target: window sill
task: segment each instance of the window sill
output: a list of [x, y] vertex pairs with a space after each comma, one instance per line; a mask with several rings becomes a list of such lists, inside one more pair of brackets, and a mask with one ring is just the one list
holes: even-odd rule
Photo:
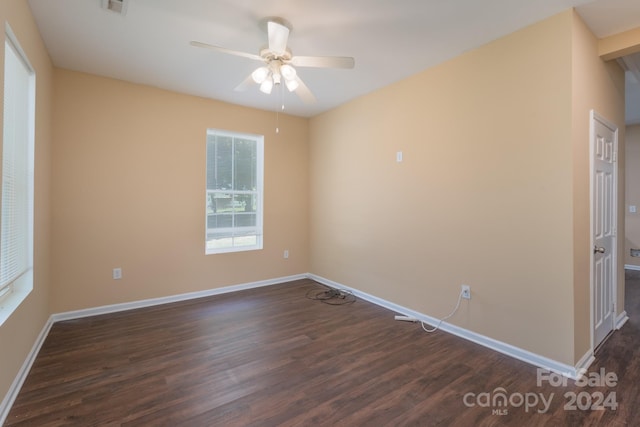
[[1, 327], [11, 315], [27, 297], [33, 289], [33, 270], [30, 270], [21, 276], [14, 284], [14, 289], [12, 293], [4, 297], [0, 301], [0, 325]]
[[227, 253], [231, 253], [244, 252], [250, 251], [263, 250], [262, 245], [256, 245], [252, 246], [241, 246], [229, 248], [205, 248], [205, 255], [211, 255]]

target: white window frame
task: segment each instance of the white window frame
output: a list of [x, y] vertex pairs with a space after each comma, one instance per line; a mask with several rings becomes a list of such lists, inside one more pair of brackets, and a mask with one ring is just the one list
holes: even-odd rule
[[[27, 127], [26, 133], [27, 155], [27, 229], [25, 238], [26, 254], [26, 268], [18, 272], [15, 277], [11, 277], [7, 283], [0, 283], [0, 324], [1, 326], [26, 298], [33, 289], [33, 233], [34, 223], [33, 219], [34, 193], [34, 153], [35, 131], [35, 103], [36, 77], [35, 72], [9, 24], [5, 25], [4, 62], [4, 68], [6, 72], [6, 61], [9, 54], [13, 53], [18, 60], [23, 65], [28, 76], [28, 85], [27, 92], [28, 102], [25, 122]], [[2, 133], [2, 145], [8, 137], [7, 108], [3, 103], [3, 109], [4, 115]], [[1, 174], [0, 187], [0, 193], [3, 187], [4, 174]], [[0, 194], [0, 221], [2, 213], [2, 194]], [[3, 87], [7, 85], [5, 72]], [[0, 161], [0, 170], [4, 169], [4, 164]], [[4, 144], [0, 152], [4, 153]]]
[[[206, 145], [208, 151], [208, 140], [210, 136], [216, 136], [236, 138], [255, 141], [256, 145], [256, 189], [247, 191], [231, 189], [219, 190], [209, 189], [205, 178], [206, 205], [205, 208], [205, 254], [215, 254], [259, 250], [263, 249], [263, 205], [264, 193], [263, 189], [264, 167], [264, 136], [245, 133], [241, 133], [215, 129], [207, 129], [207, 140]], [[215, 193], [241, 195], [252, 194], [256, 196], [256, 225], [249, 227], [231, 227], [223, 229], [219, 228], [214, 230], [231, 233], [232, 237], [227, 238], [231, 246], [216, 247], [214, 243], [209, 241], [209, 232], [214, 229], [209, 230], [208, 226], [209, 206], [208, 201]], [[250, 237], [255, 237], [255, 244], [245, 244], [241, 243], [242, 237], [247, 235]], [[207, 171], [208, 165], [205, 160], [205, 171]], [[236, 163], [232, 161], [232, 166]], [[233, 172], [231, 176], [236, 176]]]

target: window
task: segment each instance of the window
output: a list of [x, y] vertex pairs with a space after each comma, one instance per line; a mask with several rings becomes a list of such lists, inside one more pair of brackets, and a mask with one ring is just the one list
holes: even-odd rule
[[4, 321], [33, 288], [33, 200], [35, 75], [8, 25], [5, 39], [4, 72], [4, 81], [2, 157], [2, 178], [0, 206], [0, 324]]
[[206, 207], [206, 254], [262, 249], [263, 151], [263, 136], [240, 134], [215, 130], [207, 130], [207, 167]]

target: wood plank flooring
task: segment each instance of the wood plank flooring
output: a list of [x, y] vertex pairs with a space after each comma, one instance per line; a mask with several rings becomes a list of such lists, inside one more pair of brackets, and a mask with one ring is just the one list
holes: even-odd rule
[[[640, 426], [638, 386], [640, 379], [640, 274], [634, 272], [627, 279], [627, 307], [632, 319], [605, 343], [590, 371], [616, 372], [619, 380], [615, 387], [579, 387], [569, 380], [566, 386], [537, 385], [535, 367], [440, 331], [428, 335], [416, 324], [393, 321], [393, 313], [360, 299], [351, 305], [332, 306], [304, 297], [323, 287], [309, 280], [54, 324], [6, 420], [6, 426], [424, 426]], [[581, 395], [581, 403], [615, 391], [617, 410], [566, 410], [567, 392]], [[521, 398], [533, 399], [534, 394], [551, 401], [546, 411], [542, 403], [526, 409]], [[509, 401], [490, 403], [502, 390]]]

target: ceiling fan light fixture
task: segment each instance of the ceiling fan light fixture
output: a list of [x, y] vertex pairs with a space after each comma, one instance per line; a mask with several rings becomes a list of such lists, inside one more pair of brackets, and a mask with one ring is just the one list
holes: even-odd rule
[[[264, 47], [256, 54], [234, 50], [193, 40], [190, 44], [195, 47], [206, 48], [217, 52], [245, 58], [260, 62], [260, 67], [254, 69], [234, 90], [239, 91], [245, 91], [254, 83], [258, 84], [261, 92], [268, 94], [272, 93], [274, 86], [287, 86], [288, 91], [293, 92], [306, 104], [313, 104], [317, 100], [303, 80], [298, 76], [296, 67], [319, 68], [335, 68], [350, 69], [355, 67], [355, 60], [351, 57], [323, 56], [294, 56], [291, 49], [287, 46], [291, 29], [291, 24], [282, 18], [272, 16], [263, 19], [260, 24], [267, 33], [268, 46]], [[115, 8], [119, 2], [124, 6], [132, 0], [99, 0], [107, 7]], [[282, 94], [285, 87], [280, 87], [281, 91]]]
[[297, 73], [294, 67], [288, 64], [285, 64], [280, 67], [280, 72], [287, 82], [288, 81], [295, 79]]
[[285, 78], [285, 83], [287, 88], [290, 92], [294, 92], [299, 86], [299, 84], [297, 80], [296, 79], [286, 80]]
[[266, 80], [269, 74], [269, 70], [268, 68], [263, 66], [264, 67], [260, 67], [253, 71], [251, 75], [255, 83], [261, 84]]
[[270, 79], [266, 79], [261, 83], [260, 87], [260, 91], [266, 94], [270, 94], [272, 90], [273, 86], [273, 81]]

